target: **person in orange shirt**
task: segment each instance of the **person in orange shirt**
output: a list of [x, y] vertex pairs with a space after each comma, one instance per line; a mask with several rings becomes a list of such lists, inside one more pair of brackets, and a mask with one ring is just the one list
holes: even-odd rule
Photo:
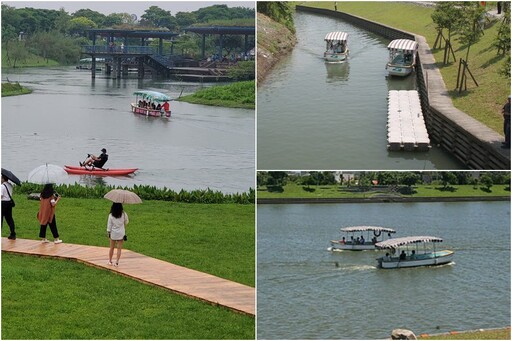
[[40, 208], [37, 217], [40, 223], [40, 231], [39, 236], [42, 240], [43, 243], [48, 243], [49, 241], [46, 237], [46, 233], [48, 224], [54, 238], [54, 243], [57, 244], [62, 243], [62, 239], [59, 239], [59, 235], [55, 218], [55, 211], [57, 203], [59, 202], [61, 197], [54, 190], [52, 184], [46, 184], [43, 189], [40, 195]]

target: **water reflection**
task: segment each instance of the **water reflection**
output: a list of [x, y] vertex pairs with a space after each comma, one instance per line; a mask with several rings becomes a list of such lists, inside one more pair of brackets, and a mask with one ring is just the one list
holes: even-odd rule
[[416, 90], [417, 88], [417, 78], [415, 73], [413, 73], [408, 76], [404, 77], [391, 76], [387, 75], [386, 80], [388, 88], [389, 91], [394, 90]]
[[346, 61], [347, 62], [335, 63], [325, 63], [327, 74], [327, 83], [331, 83], [344, 82], [348, 81], [349, 77], [350, 69], [350, 64]]

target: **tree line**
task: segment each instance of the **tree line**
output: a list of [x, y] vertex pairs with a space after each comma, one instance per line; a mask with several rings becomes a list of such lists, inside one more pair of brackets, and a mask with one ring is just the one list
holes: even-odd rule
[[340, 185], [366, 187], [377, 186], [413, 186], [417, 184], [423, 184], [438, 183], [446, 187], [450, 185], [475, 185], [482, 184], [487, 187], [497, 184], [501, 184], [510, 185], [510, 172], [451, 172], [447, 171], [443, 172], [387, 172], [383, 171], [379, 172], [348, 172], [337, 174], [331, 171], [323, 171], [325, 172], [314, 171], [298, 173], [278, 171], [257, 172], [257, 187], [265, 186], [270, 187], [277, 186], [281, 187], [290, 182], [300, 185], [312, 186], [329, 185]]
[[[156, 29], [177, 32], [189, 26], [201, 24], [224, 25], [254, 26], [254, 9], [239, 7], [227, 7], [227, 5], [213, 5], [190, 12], [178, 12], [174, 14], [157, 6], [150, 6], [139, 19], [129, 13], [123, 12], [106, 15], [89, 9], [82, 9], [70, 14], [63, 9], [57, 10], [26, 8], [16, 8], [3, 4], [1, 10], [2, 47], [7, 53], [11, 66], [16, 66], [16, 61], [22, 60], [32, 54], [42, 57], [46, 60], [53, 59], [62, 64], [69, 64], [77, 62], [80, 57], [80, 46], [92, 43], [84, 34], [84, 30], [100, 28], [135, 29]], [[179, 51], [194, 49], [198, 51], [201, 41], [199, 36], [192, 34], [182, 34], [177, 43]], [[229, 36], [226, 40], [225, 46], [228, 51], [236, 46], [243, 46], [242, 41], [243, 37]], [[217, 37], [213, 36], [208, 38], [206, 49], [213, 52], [218, 44]]]

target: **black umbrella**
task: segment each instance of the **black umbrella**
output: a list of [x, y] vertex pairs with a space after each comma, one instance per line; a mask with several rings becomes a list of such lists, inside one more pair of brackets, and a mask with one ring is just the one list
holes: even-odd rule
[[14, 183], [18, 185], [21, 185], [21, 181], [10, 171], [3, 168], [1, 168], [1, 172], [2, 176], [3, 176], [10, 180]]

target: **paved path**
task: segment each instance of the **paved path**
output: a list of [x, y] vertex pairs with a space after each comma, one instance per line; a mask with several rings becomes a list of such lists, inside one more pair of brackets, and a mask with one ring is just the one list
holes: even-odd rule
[[14, 241], [3, 237], [1, 250], [7, 252], [71, 259], [100, 268], [106, 269], [137, 280], [165, 288], [177, 293], [202, 300], [215, 305], [223, 306], [236, 311], [255, 316], [255, 288], [244, 285], [194, 270], [179, 266], [124, 249], [122, 255], [120, 263], [118, 267], [108, 265], [108, 248], [65, 243], [59, 244], [49, 243], [43, 244], [40, 240], [18, 239]]

